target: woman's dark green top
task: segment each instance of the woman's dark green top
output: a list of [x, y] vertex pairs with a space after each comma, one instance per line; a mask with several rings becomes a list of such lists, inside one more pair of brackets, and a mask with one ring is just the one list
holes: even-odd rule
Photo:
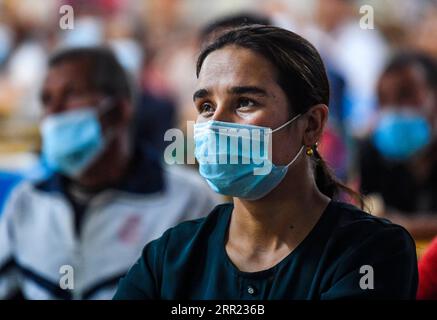
[[262, 271], [249, 273], [240, 271], [230, 260], [225, 249], [225, 242], [228, 228], [233, 209], [233, 204], [218, 205], [206, 218], [185, 222], [167, 231], [159, 238], [146, 245], [140, 258], [125, 277], [121, 279], [114, 299], [315, 299], [370, 298], [411, 299], [415, 297], [418, 282], [417, 261], [414, 241], [405, 229], [386, 220], [372, 216], [350, 205], [341, 202], [331, 201], [310, 233], [290, 254], [273, 267]]

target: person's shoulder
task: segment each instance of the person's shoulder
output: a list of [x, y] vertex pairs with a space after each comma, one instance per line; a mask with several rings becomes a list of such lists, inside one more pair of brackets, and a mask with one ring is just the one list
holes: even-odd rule
[[227, 217], [226, 213], [229, 213], [233, 205], [229, 203], [225, 203], [216, 206], [206, 217], [185, 221], [168, 230], [168, 236], [171, 236], [175, 241], [179, 242], [179, 240], [184, 241], [188, 241], [193, 238], [198, 237], [200, 232], [209, 232], [213, 230], [221, 220]]
[[378, 241], [383, 241], [387, 244], [397, 242], [400, 244], [402, 243], [407, 246], [415, 243], [411, 236], [405, 228], [399, 225], [393, 223], [387, 219], [375, 216], [356, 207], [356, 206], [347, 203], [332, 201], [330, 211], [336, 216], [335, 230], [334, 228], [333, 237], [350, 241], [360, 244], [370, 239], [374, 239]]
[[6, 202], [9, 203], [14, 203], [14, 204], [28, 201], [31, 196], [35, 193], [37, 192], [35, 186], [35, 184], [30, 181], [26, 180], [21, 180], [18, 184], [14, 186], [13, 190], [11, 190], [10, 194]]
[[33, 217], [37, 214], [33, 204], [34, 203], [33, 198], [37, 192], [35, 188], [34, 184], [27, 180], [23, 180], [16, 185], [7, 197], [4, 202], [2, 206], [0, 215], [2, 218], [19, 226], [23, 226], [26, 221], [32, 222]]
[[11, 214], [20, 224], [27, 219], [32, 220], [35, 216], [39, 219], [43, 216], [48, 216], [39, 214], [45, 208], [41, 204], [41, 200], [43, 200], [51, 206], [57, 206], [59, 202], [59, 195], [63, 194], [62, 178], [59, 174], [51, 173], [52, 174], [42, 175], [36, 178], [23, 178], [13, 189], [5, 202], [3, 209], [4, 213], [11, 211]]
[[188, 244], [200, 239], [200, 238], [204, 239], [211, 235], [214, 230], [222, 220], [226, 218], [232, 208], [232, 204], [228, 203], [218, 205], [205, 217], [195, 219], [182, 222], [164, 232], [161, 237], [150, 242], [148, 246], [157, 248], [159, 247], [163, 250], [170, 248], [177, 250], [181, 249]]
[[365, 226], [374, 231], [382, 229], [393, 228], [404, 228], [393, 223], [389, 220], [384, 218], [372, 215], [371, 212], [367, 212], [351, 204], [339, 201], [331, 201], [330, 206], [330, 210], [334, 213], [337, 218], [337, 228], [342, 229], [357, 228]]
[[[322, 299], [355, 298], [365, 298], [375, 299], [379, 298], [404, 299], [413, 299], [417, 288], [417, 260], [414, 240], [403, 227], [392, 223], [388, 220], [373, 216], [353, 206], [342, 203], [332, 203], [329, 215], [332, 228], [328, 230], [327, 236], [322, 245], [324, 249], [323, 260], [326, 267], [326, 279], [329, 279], [329, 287], [323, 289]], [[362, 290], [363, 273], [367, 275], [373, 285], [372, 290]]]

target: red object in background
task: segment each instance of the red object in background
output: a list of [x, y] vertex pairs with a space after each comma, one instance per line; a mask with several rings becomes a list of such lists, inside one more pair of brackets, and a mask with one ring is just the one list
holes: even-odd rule
[[417, 299], [422, 300], [437, 300], [437, 236], [431, 243], [422, 257], [419, 262], [418, 268], [419, 270], [419, 286], [417, 294]]
[[347, 153], [346, 146], [343, 139], [334, 127], [328, 124], [323, 133], [318, 150], [323, 158], [326, 162], [333, 170], [336, 176], [341, 180], [346, 181], [347, 177]]

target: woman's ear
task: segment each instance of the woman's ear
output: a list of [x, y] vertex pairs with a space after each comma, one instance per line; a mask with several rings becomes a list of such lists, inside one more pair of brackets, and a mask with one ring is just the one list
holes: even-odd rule
[[307, 125], [304, 132], [303, 141], [304, 145], [309, 146], [315, 145], [319, 141], [321, 137], [326, 123], [328, 118], [329, 108], [324, 104], [319, 104], [313, 106], [305, 113], [307, 121]]

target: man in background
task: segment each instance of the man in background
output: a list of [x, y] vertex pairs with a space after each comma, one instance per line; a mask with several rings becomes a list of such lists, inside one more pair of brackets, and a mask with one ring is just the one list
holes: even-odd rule
[[436, 116], [437, 106], [436, 91], [437, 85], [436, 72], [437, 68], [433, 59], [425, 54], [414, 52], [403, 52], [394, 56], [381, 75], [378, 84], [379, 115], [375, 120], [373, 132], [361, 143], [359, 156], [361, 183], [361, 191], [368, 196], [371, 202], [382, 207], [373, 213], [381, 215], [395, 223], [402, 225], [417, 239], [431, 239], [437, 234], [437, 200], [435, 196], [437, 192], [437, 127]]
[[42, 91], [41, 97], [44, 108], [44, 117], [41, 124], [43, 161], [55, 172], [47, 179], [37, 183], [23, 182], [16, 188], [5, 205], [5, 210], [0, 219], [0, 299], [21, 296], [28, 299], [108, 299], [112, 297], [119, 279], [137, 259], [144, 245], [162, 234], [164, 230], [184, 220], [197, 218], [206, 214], [215, 206], [217, 199], [194, 173], [180, 168], [164, 168], [154, 150], [132, 140], [132, 125], [133, 105], [130, 86], [126, 75], [114, 56], [109, 50], [101, 48], [78, 48], [65, 50], [53, 56], [49, 62], [49, 70]]

